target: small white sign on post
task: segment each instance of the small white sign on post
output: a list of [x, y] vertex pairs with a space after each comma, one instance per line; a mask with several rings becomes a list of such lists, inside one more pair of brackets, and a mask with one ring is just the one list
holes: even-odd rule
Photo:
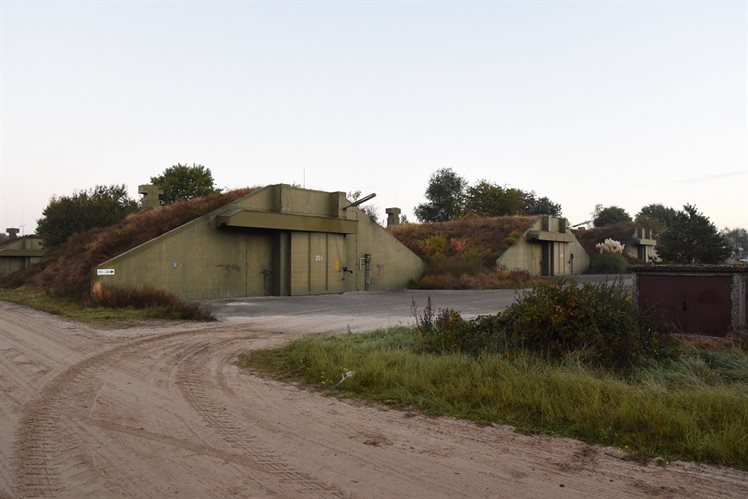
[[97, 269], [97, 275], [115, 275], [115, 269]]

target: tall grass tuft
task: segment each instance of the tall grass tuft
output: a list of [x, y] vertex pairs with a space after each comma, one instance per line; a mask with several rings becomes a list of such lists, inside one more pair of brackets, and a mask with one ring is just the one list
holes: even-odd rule
[[110, 288], [97, 285], [89, 297], [84, 301], [84, 305], [100, 307], [119, 308], [152, 309], [155, 315], [164, 318], [204, 321], [216, 321], [215, 316], [202, 308], [196, 303], [188, 302], [169, 292], [148, 287], [134, 288]]
[[130, 306], [114, 308], [101, 305], [97, 306], [85, 306], [78, 300], [50, 295], [39, 289], [26, 287], [10, 289], [0, 289], [0, 300], [5, 300], [56, 315], [83, 322], [99, 327], [116, 327], [138, 321], [153, 319], [172, 319], [214, 320], [212, 315], [202, 312], [194, 316], [189, 315], [170, 307], [156, 305], [143, 308], [137, 308]]

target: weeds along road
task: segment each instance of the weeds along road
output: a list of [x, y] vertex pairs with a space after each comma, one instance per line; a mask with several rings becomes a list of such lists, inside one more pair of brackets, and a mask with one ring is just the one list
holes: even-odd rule
[[272, 328], [225, 322], [210, 326], [189, 324], [110, 331], [99, 331], [0, 301], [0, 497], [205, 498], [244, 497], [258, 498], [545, 497], [748, 497], [748, 474], [739, 471], [675, 463], [662, 467], [631, 462], [616, 450], [590, 446], [567, 439], [523, 435], [501, 427], [479, 427], [468, 423], [340, 400], [248, 374], [234, 366], [236, 353], [280, 344], [302, 333], [298, 325], [286, 328], [279, 317]]

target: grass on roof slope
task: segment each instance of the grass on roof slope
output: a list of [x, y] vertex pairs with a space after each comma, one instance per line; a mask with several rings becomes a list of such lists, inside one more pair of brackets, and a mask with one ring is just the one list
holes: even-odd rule
[[527, 272], [512, 272], [497, 268], [496, 261], [510, 246], [520, 239], [526, 230], [540, 218], [535, 216], [516, 216], [514, 217], [502, 217], [468, 218], [440, 223], [410, 224], [397, 225], [387, 228], [398, 240], [424, 260], [427, 264], [426, 272], [415, 286], [424, 289], [480, 289], [514, 287], [530, 278]]
[[422, 258], [426, 258], [433, 254], [433, 250], [428, 243], [436, 236], [442, 235], [447, 237], [448, 242], [444, 250], [445, 256], [452, 256], [468, 250], [474, 250], [477, 254], [484, 266], [490, 267], [495, 266], [496, 259], [508, 249], [538, 218], [534, 216], [517, 216], [515, 217], [502, 217], [468, 218], [439, 223], [409, 224], [403, 224], [389, 227], [388, 230], [402, 243]]
[[100, 228], [73, 235], [64, 245], [50, 252], [43, 262], [32, 266], [7, 280], [13, 285], [29, 284], [54, 295], [78, 298], [87, 293], [89, 285], [89, 273], [93, 267], [99, 264], [199, 217], [209, 213], [248, 194], [257, 190], [257, 188], [246, 188], [173, 203], [166, 206], [139, 211], [129, 215], [120, 223], [104, 228]]

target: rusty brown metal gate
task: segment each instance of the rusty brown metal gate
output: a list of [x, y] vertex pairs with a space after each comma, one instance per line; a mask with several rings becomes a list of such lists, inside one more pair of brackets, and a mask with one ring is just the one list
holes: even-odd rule
[[638, 278], [638, 302], [640, 307], [658, 307], [664, 310], [675, 324], [679, 332], [691, 334], [703, 334], [717, 336], [723, 335], [731, 328], [731, 299], [732, 275], [682, 275], [640, 274]]

